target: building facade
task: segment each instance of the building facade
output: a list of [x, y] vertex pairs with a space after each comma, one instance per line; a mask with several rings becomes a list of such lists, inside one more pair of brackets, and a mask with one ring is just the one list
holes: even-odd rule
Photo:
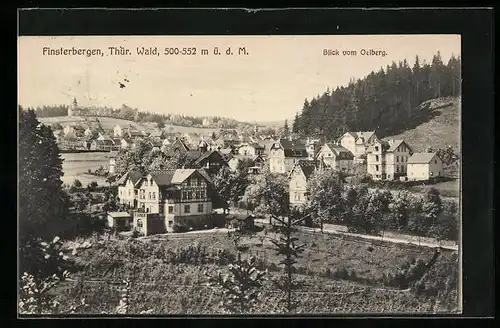
[[322, 146], [318, 153], [317, 158], [326, 167], [328, 167], [338, 171], [346, 172], [346, 173], [350, 171], [353, 165], [354, 155], [347, 149], [341, 146], [336, 145], [332, 143], [327, 143]]
[[379, 140], [375, 141], [367, 150], [367, 173], [375, 180], [393, 180], [406, 175], [407, 173], [407, 163], [413, 152], [411, 147], [403, 140], [394, 140], [392, 139], [387, 141]]
[[415, 153], [408, 159], [407, 166], [407, 176], [409, 181], [423, 181], [432, 179], [444, 176], [443, 167], [443, 163], [440, 157], [435, 153]]
[[297, 140], [281, 139], [275, 142], [270, 148], [269, 159], [269, 167], [271, 173], [277, 173], [288, 174], [295, 164], [297, 164], [300, 160], [304, 160], [309, 158], [304, 142]]
[[365, 158], [367, 154], [368, 147], [372, 144], [378, 139], [374, 131], [360, 131], [358, 132], [347, 132], [339, 139], [338, 144], [343, 147], [349, 150], [354, 156], [355, 162], [365, 162]]
[[309, 180], [312, 176], [316, 170], [316, 166], [314, 161], [309, 161], [303, 160], [296, 163], [289, 173], [289, 197], [290, 207], [295, 209], [299, 208], [306, 203], [307, 199], [307, 185]]

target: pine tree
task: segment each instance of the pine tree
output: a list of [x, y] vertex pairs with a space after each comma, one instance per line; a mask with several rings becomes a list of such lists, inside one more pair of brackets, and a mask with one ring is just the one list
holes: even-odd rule
[[292, 127], [292, 131], [294, 134], [299, 133], [300, 129], [299, 131], [299, 115], [300, 114], [296, 113], [293, 123]]
[[288, 124], [287, 120], [285, 120], [283, 129], [283, 133], [284, 137], [288, 137], [290, 133]]
[[52, 238], [61, 221], [65, 219], [68, 207], [68, 199], [62, 189], [62, 162], [56, 142], [50, 127], [42, 125], [37, 119], [33, 110], [24, 111], [20, 110], [19, 140], [19, 228], [21, 243], [38, 238]]

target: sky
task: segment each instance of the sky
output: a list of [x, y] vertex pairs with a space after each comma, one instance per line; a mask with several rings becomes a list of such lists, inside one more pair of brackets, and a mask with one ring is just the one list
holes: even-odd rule
[[[70, 36], [44, 37], [22, 36], [18, 38], [18, 103], [24, 107], [60, 104], [69, 104], [75, 97], [80, 105], [108, 106], [118, 108], [124, 104], [144, 111], [201, 116], [226, 116], [242, 121], [277, 121], [291, 118], [302, 109], [304, 101], [324, 92], [328, 87], [332, 89], [347, 84], [351, 78], [362, 78], [371, 72], [404, 59], [412, 66], [416, 55], [430, 63], [433, 55], [439, 51], [445, 64], [453, 53], [457, 57], [461, 54], [460, 35], [340, 35], [330, 36], [312, 36]], [[101, 49], [104, 56], [43, 55], [44, 46], [53, 49], [66, 48]], [[197, 48], [196, 55], [163, 55], [164, 48]], [[137, 55], [136, 47], [157, 47], [162, 56]], [[108, 47], [125, 47], [131, 51], [131, 55], [119, 56], [110, 55]], [[386, 55], [361, 55], [361, 49], [383, 51]], [[338, 50], [340, 55], [324, 56], [324, 49]], [[356, 50], [358, 55], [343, 55], [342, 50]], [[239, 47], [244, 47], [248, 55], [237, 55]], [[201, 55], [201, 49], [209, 49], [209, 55]], [[218, 48], [222, 55], [214, 55], [214, 47]], [[229, 46], [234, 55], [224, 54]]]

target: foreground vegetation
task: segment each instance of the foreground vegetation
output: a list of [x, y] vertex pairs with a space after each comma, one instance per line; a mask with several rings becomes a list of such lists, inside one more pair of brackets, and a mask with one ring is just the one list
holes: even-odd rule
[[[218, 314], [225, 313], [220, 304], [221, 298], [216, 287], [207, 285], [206, 272], [227, 271], [228, 265], [235, 262], [236, 252], [232, 239], [225, 233], [214, 232], [194, 234], [171, 234], [160, 237], [138, 239], [100, 235], [64, 243], [65, 252], [75, 258], [78, 268], [73, 275], [74, 280], [65, 282], [54, 292], [61, 304], [74, 304], [77, 299], [85, 299], [87, 305], [81, 313], [110, 313], [119, 302], [124, 280], [129, 280], [129, 314], [143, 312], [163, 314]], [[423, 248], [404, 249], [355, 241], [347, 241], [327, 235], [299, 232], [296, 237], [307, 245], [294, 270], [299, 287], [294, 292], [298, 313], [327, 313], [394, 312], [401, 313], [454, 311], [457, 306], [457, 254], [443, 251], [436, 256], [433, 250]], [[243, 257], [255, 256], [257, 268], [268, 272], [258, 302], [250, 313], [274, 313], [281, 311], [274, 307], [281, 294], [271, 280], [282, 272], [279, 264], [280, 258], [273, 250], [271, 231], [264, 230], [253, 236], [242, 236], [239, 249]], [[78, 249], [84, 242], [91, 246], [87, 248]]]

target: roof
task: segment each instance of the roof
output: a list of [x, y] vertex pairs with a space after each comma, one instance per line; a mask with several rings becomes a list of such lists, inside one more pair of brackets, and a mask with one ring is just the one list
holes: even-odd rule
[[131, 130], [132, 131], [127, 131], [127, 135], [128, 134], [131, 136], [143, 136], [143, 133], [141, 131]]
[[364, 142], [368, 140], [370, 138], [375, 134], [375, 131], [360, 131], [352, 132], [354, 131], [349, 131], [345, 133], [348, 134], [352, 136], [357, 140], [360, 138], [364, 138]]
[[339, 145], [337, 145], [333, 143], [327, 143], [326, 145], [330, 148], [332, 152], [334, 152], [336, 156], [341, 157], [347, 159], [353, 159], [354, 157], [354, 155], [347, 149]]
[[428, 164], [437, 154], [434, 152], [430, 153], [415, 153], [408, 159], [407, 164]]
[[97, 144], [104, 145], [114, 145], [114, 144], [113, 140], [109, 139], [107, 139], [101, 140], [97, 139], [95, 140]]
[[108, 212], [108, 215], [113, 217], [116, 218], [120, 218], [131, 217], [131, 215], [127, 212]]
[[[274, 144], [279, 143], [283, 149], [285, 157], [307, 157], [309, 156], [304, 142], [301, 140], [278, 139]], [[295, 153], [298, 152], [298, 154]]]
[[387, 151], [391, 152], [396, 150], [401, 144], [405, 143], [408, 148], [410, 148], [406, 142], [402, 139], [397, 139], [399, 140], [390, 140], [389, 143], [390, 146], [389, 147], [387, 150]]
[[209, 157], [215, 153], [216, 153], [220, 156], [218, 157], [222, 157], [222, 155], [218, 152], [214, 150], [210, 151], [207, 151], [202, 154], [196, 159], [195, 164], [199, 163], [205, 159]]
[[178, 169], [174, 170], [170, 170], [156, 171], [149, 172], [152, 178], [158, 186], [162, 187], [165, 186], [169, 186], [179, 184], [183, 182], [196, 171], [200, 173], [207, 181], [212, 182], [212, 181], [206, 172], [202, 169], [198, 170], [194, 169]]
[[125, 184], [125, 183], [129, 177], [134, 185], [142, 178], [142, 174], [139, 172], [133, 171], [129, 171], [123, 175], [117, 182], [117, 184], [121, 185]]
[[156, 130], [150, 133], [150, 137], [162, 137], [164, 132], [162, 131], [164, 130]]
[[316, 162], [311, 160], [300, 160], [295, 164], [294, 168], [290, 171], [290, 175], [295, 169], [299, 169], [299, 167], [304, 174], [307, 180], [308, 179], [309, 179], [315, 171], [316, 169]]

